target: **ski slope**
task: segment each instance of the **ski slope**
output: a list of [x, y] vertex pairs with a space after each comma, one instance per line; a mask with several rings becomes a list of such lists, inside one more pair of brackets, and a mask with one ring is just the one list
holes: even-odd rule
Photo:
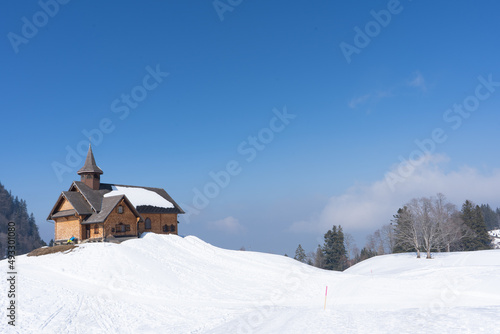
[[[17, 294], [18, 313], [16, 327], [8, 326], [6, 318], [6, 295], [8, 288], [6, 280], [1, 280], [1, 333], [298, 333], [500, 333], [498, 318], [500, 311], [500, 250], [438, 254], [432, 260], [418, 259], [412, 254], [385, 255], [369, 259], [341, 273], [321, 270], [283, 256], [252, 252], [223, 250], [192, 236], [157, 235], [149, 233], [143, 237], [118, 244], [100, 243], [81, 245], [72, 252], [33, 257], [21, 256], [17, 258], [18, 275]], [[0, 262], [3, 272], [7, 272], [6, 260]], [[326, 285], [329, 290], [324, 310]]]

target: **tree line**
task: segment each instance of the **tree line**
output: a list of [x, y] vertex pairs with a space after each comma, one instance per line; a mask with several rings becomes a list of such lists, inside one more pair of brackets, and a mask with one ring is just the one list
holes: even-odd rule
[[324, 245], [322, 246], [318, 245], [316, 252], [306, 254], [300, 243], [295, 253], [294, 259], [307, 264], [315, 266], [319, 268], [330, 270], [342, 271], [348, 268], [348, 253], [346, 249], [346, 239], [342, 228], [339, 224], [338, 228], [335, 224], [332, 229], [328, 231], [324, 236]]
[[[489, 205], [475, 205], [471, 200], [466, 200], [459, 211], [454, 204], [447, 201], [444, 195], [439, 193], [434, 197], [425, 197], [414, 199], [407, 203], [395, 214], [390, 226], [385, 228], [381, 233], [386, 238], [385, 247], [379, 247], [378, 254], [412, 251], [416, 252], [419, 258], [421, 252], [425, 252], [427, 258], [431, 258], [431, 252], [470, 251], [491, 249], [491, 239], [488, 233], [489, 229], [499, 228], [500, 209], [495, 213]], [[385, 230], [389, 230], [393, 233], [389, 234]], [[372, 239], [377, 240], [376, 235]], [[484, 217], [489, 216], [487, 221]]]
[[7, 247], [7, 240], [8, 224], [10, 221], [15, 222], [16, 232], [16, 251], [17, 255], [25, 254], [32, 250], [47, 245], [40, 237], [33, 213], [29, 214], [28, 213], [26, 201], [13, 196], [9, 190], [8, 192], [0, 182], [0, 259], [5, 258]]
[[433, 252], [470, 251], [491, 249], [491, 239], [487, 231], [500, 228], [500, 209], [493, 210], [488, 204], [476, 205], [470, 200], [465, 201], [459, 211], [454, 204], [447, 201], [445, 196], [440, 193], [435, 196], [415, 198], [399, 208], [390, 223], [383, 226], [367, 237], [366, 245], [360, 251], [355, 244], [352, 235], [343, 232], [342, 226], [335, 226], [324, 235], [324, 244], [317, 247], [316, 251], [307, 254], [299, 243], [294, 259], [324, 269], [342, 271], [359, 262], [377, 255], [406, 252], [415, 252], [419, 259], [422, 252], [426, 254], [426, 258], [431, 258]]

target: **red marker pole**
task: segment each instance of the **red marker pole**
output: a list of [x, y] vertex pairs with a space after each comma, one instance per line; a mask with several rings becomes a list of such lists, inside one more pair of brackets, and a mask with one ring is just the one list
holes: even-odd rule
[[324, 309], [325, 310], [326, 309], [326, 305], [327, 297], [328, 286], [326, 286], [325, 296]]

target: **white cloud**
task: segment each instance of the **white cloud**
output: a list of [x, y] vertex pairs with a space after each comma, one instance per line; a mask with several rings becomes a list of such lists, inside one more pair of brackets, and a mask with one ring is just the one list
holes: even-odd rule
[[366, 104], [373, 105], [377, 104], [379, 101], [385, 98], [391, 97], [393, 96], [392, 91], [390, 88], [389, 90], [377, 91], [373, 91], [359, 97], [352, 98], [349, 102], [348, 104], [349, 108], [354, 109], [355, 109], [360, 105]]
[[240, 233], [244, 231], [244, 227], [239, 223], [238, 219], [235, 218], [231, 216], [230, 216], [223, 219], [212, 222], [209, 222], [208, 225], [212, 228], [225, 232], [229, 234], [236, 234]]
[[409, 81], [408, 84], [410, 86], [414, 87], [419, 88], [423, 91], [426, 91], [427, 89], [426, 83], [424, 78], [422, 74], [418, 71], [414, 73], [414, 78]]
[[402, 88], [409, 86], [417, 88], [423, 91], [427, 91], [427, 85], [426, 81], [424, 77], [419, 71], [415, 71], [412, 76], [410, 80], [404, 80], [400, 81], [396, 84], [389, 88], [381, 90], [374, 90], [362, 95], [352, 98], [348, 103], [348, 108], [355, 109], [360, 106], [366, 104], [370, 106], [373, 106], [380, 102], [383, 99], [390, 98], [401, 94]]
[[348, 105], [351, 109], [355, 109], [358, 105], [363, 103], [371, 97], [371, 94], [365, 94], [365, 95], [351, 99], [351, 100], [348, 104]]
[[455, 171], [445, 172], [442, 167], [448, 162], [448, 158], [441, 155], [428, 155], [417, 161], [411, 161], [409, 166], [396, 165], [385, 175], [400, 176], [400, 182], [394, 183], [394, 179], [388, 178], [393, 181], [392, 188], [386, 177], [368, 185], [355, 185], [348, 189], [344, 194], [330, 198], [326, 205], [321, 212], [313, 214], [310, 220], [296, 222], [290, 226], [290, 231], [299, 232], [324, 233], [334, 225], [342, 225], [347, 231], [365, 231], [370, 233], [388, 223], [400, 207], [413, 198], [425, 196], [433, 196], [440, 192], [444, 194], [449, 201], [457, 205], [459, 209], [462, 203], [467, 199], [471, 200], [478, 204], [490, 204], [494, 207], [500, 205], [498, 195], [500, 187], [500, 169], [488, 174], [481, 173], [476, 169], [465, 166]]

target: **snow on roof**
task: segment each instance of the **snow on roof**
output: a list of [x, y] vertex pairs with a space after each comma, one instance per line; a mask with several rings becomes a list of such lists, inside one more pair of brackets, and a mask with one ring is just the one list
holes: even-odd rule
[[128, 187], [118, 186], [112, 185], [112, 191], [105, 194], [104, 193], [104, 197], [107, 197], [119, 195], [125, 195], [136, 208], [139, 206], [151, 206], [165, 208], [174, 208], [173, 204], [155, 192], [147, 189], [135, 187]]

